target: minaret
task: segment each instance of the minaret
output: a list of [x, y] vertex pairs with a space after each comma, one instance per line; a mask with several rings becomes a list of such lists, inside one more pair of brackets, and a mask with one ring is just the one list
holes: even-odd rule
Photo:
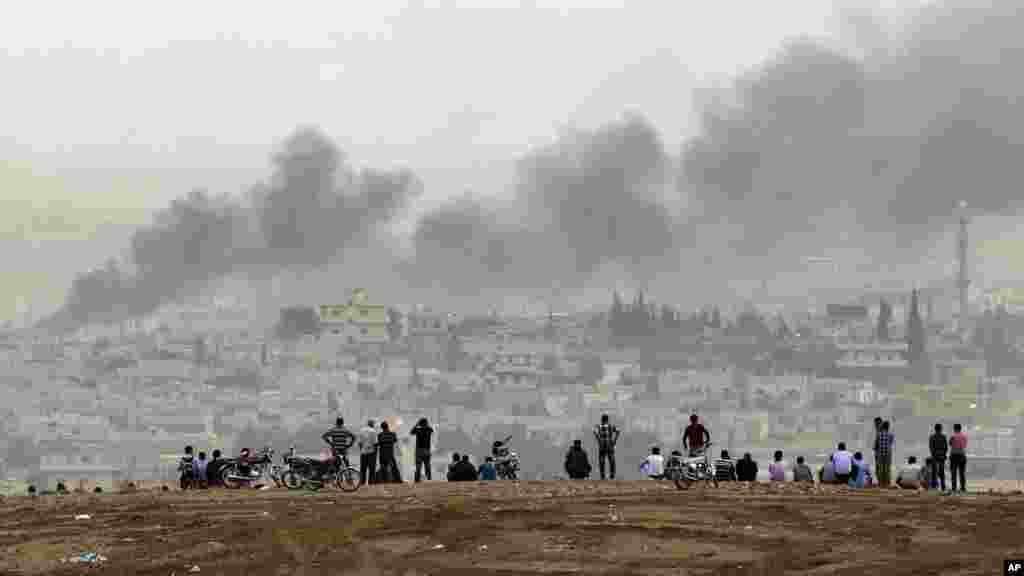
[[967, 202], [962, 200], [959, 205], [960, 211], [957, 253], [959, 270], [957, 286], [959, 291], [959, 313], [957, 325], [957, 330], [962, 334], [967, 329], [968, 317], [968, 290], [969, 286], [967, 254], [968, 250], [968, 225], [969, 219], [966, 212]]

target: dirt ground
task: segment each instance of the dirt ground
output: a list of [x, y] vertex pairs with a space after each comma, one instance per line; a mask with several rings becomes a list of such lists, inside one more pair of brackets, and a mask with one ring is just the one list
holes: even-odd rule
[[[1003, 559], [1024, 557], [1024, 496], [1005, 494], [946, 496], [894, 490], [850, 490], [761, 484], [677, 491], [671, 484], [650, 482], [497, 482], [456, 484], [434, 483], [362, 487], [359, 492], [220, 491], [19, 497], [0, 499], [0, 574], [129, 574], [171, 576], [191, 574], [364, 574], [368, 575], [553, 574], [816, 574], [843, 575], [1002, 574]], [[89, 551], [105, 557], [101, 563], [67, 561]]]

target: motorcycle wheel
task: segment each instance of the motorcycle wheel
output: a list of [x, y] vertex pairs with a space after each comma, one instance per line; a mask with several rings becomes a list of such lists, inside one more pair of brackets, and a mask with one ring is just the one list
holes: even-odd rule
[[305, 481], [295, 470], [287, 470], [282, 476], [282, 482], [287, 489], [292, 490], [298, 490], [304, 487]]
[[352, 467], [340, 469], [335, 476], [335, 483], [340, 490], [347, 492], [355, 492], [360, 486], [360, 475], [358, 470]]
[[229, 465], [221, 470], [222, 480], [224, 487], [230, 489], [238, 489], [242, 486], [242, 482], [234, 477], [240, 474], [239, 471], [235, 465]]
[[691, 486], [693, 484], [693, 480], [688, 477], [684, 471], [680, 471], [674, 478], [674, 482], [678, 490], [688, 490]]

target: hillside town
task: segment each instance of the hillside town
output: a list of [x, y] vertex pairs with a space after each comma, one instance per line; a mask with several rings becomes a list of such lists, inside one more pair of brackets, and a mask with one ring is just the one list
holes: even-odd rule
[[440, 479], [452, 453], [484, 455], [494, 439], [509, 436], [523, 457], [524, 479], [556, 477], [564, 451], [576, 438], [592, 445], [590, 429], [606, 412], [621, 429], [619, 476], [638, 477], [636, 469], [652, 445], [677, 447], [689, 414], [698, 413], [721, 448], [763, 456], [776, 449], [819, 460], [840, 441], [868, 450], [873, 418], [880, 415], [894, 422], [896, 460], [926, 452], [928, 434], [935, 422], [962, 423], [972, 436], [970, 468], [972, 475], [1018, 478], [1016, 459], [1024, 455], [1024, 383], [1020, 360], [1024, 323], [1006, 293], [963, 318], [939, 313], [942, 294], [936, 291], [865, 295], [801, 317], [764, 314], [752, 307], [727, 314], [715, 306], [689, 313], [647, 301], [644, 294], [612, 294], [608, 308], [581, 314], [548, 313], [539, 317], [463, 316], [445, 311], [373, 302], [366, 290], [353, 290], [346, 303], [284, 308], [274, 326], [258, 331], [244, 308], [213, 302], [187, 308], [166, 308], [147, 321], [84, 328], [71, 336], [48, 337], [36, 330], [9, 331], [3, 335], [1, 384], [5, 431], [0, 449], [2, 478], [51, 486], [59, 481], [84, 479], [102, 485], [129, 479], [170, 480], [184, 445], [227, 453], [270, 445], [280, 452], [292, 445], [312, 455], [323, 449], [319, 437], [340, 415], [355, 427], [370, 419], [388, 421], [402, 440], [399, 461], [406, 479], [415, 465], [409, 428], [423, 416], [436, 428], [432, 466]]

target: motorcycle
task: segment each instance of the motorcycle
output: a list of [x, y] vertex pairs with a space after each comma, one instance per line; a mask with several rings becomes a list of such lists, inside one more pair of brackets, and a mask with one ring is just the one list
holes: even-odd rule
[[673, 481], [679, 490], [689, 489], [694, 483], [702, 481], [717, 487], [718, 483], [713, 462], [711, 459], [709, 447], [713, 444], [709, 443], [691, 457], [684, 457], [680, 454], [675, 453], [669, 458], [665, 468], [665, 478]]
[[499, 480], [517, 480], [520, 467], [520, 461], [516, 451], [509, 451], [507, 455], [500, 459], [496, 460], [495, 465], [496, 475]]
[[337, 487], [346, 492], [353, 492], [359, 489], [360, 483], [360, 475], [358, 470], [350, 464], [346, 454], [337, 455], [329, 460], [325, 460], [296, 456], [293, 445], [284, 459], [287, 468], [283, 472], [281, 478], [283, 485], [291, 490], [306, 489], [316, 491], [323, 487], [328, 480], [332, 480]]
[[[231, 489], [253, 486], [270, 477], [270, 471], [272, 463], [273, 449], [268, 446], [259, 453], [244, 467], [238, 459], [230, 460], [221, 470], [222, 479], [225, 487]], [[248, 468], [247, 472], [244, 468]]]

